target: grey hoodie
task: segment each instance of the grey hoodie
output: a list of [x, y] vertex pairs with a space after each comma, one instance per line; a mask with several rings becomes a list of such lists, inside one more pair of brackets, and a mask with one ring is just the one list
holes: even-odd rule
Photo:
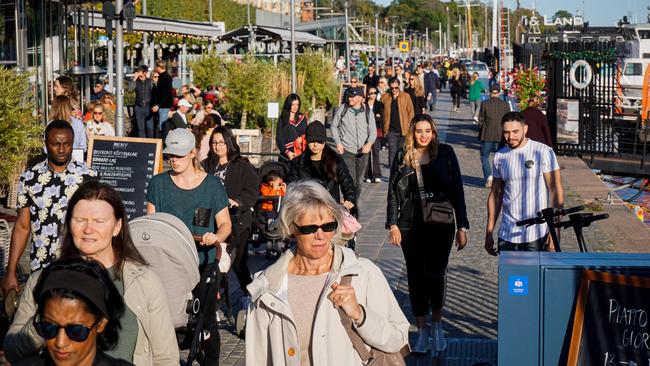
[[374, 114], [370, 111], [366, 113], [367, 106], [364, 102], [357, 114], [351, 107], [344, 105], [340, 106], [337, 111], [332, 122], [331, 129], [333, 138], [336, 144], [342, 144], [345, 150], [352, 153], [358, 153], [364, 144], [369, 143], [371, 144], [375, 142], [377, 135]]

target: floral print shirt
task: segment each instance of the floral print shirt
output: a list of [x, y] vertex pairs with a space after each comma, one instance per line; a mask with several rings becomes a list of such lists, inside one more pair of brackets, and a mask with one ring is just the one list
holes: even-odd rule
[[50, 169], [47, 159], [37, 164], [33, 167], [23, 172], [20, 177], [18, 187], [18, 208], [29, 208], [31, 225], [31, 249], [30, 256], [32, 272], [45, 267], [60, 255], [60, 250], [58, 237], [61, 227], [64, 223], [68, 201], [83, 181], [91, 177], [96, 177], [97, 173], [81, 161], [71, 160], [64, 172], [56, 173]]

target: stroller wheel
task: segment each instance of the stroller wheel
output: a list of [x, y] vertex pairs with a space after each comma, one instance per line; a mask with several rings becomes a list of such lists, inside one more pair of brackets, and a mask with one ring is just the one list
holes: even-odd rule
[[237, 314], [237, 319], [235, 325], [235, 329], [236, 335], [242, 339], [246, 338], [245, 337], [246, 315], [246, 311], [244, 310], [239, 310]]

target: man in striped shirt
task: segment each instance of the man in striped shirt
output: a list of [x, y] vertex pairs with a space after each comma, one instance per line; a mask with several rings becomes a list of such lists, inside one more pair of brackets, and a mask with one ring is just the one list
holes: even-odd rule
[[[485, 250], [492, 255], [496, 255], [499, 250], [530, 251], [554, 250], [554, 246], [548, 232], [547, 225], [533, 225], [529, 227], [518, 227], [515, 222], [536, 216], [537, 212], [549, 206], [549, 193], [550, 203], [554, 208], [562, 208], [564, 200], [558, 162], [552, 148], [526, 137], [527, 127], [522, 112], [509, 112], [502, 118], [503, 134], [507, 146], [495, 153], [492, 186], [488, 198], [488, 216], [486, 228]], [[498, 250], [494, 244], [493, 233], [500, 211], [503, 211], [502, 220], [498, 233]]]

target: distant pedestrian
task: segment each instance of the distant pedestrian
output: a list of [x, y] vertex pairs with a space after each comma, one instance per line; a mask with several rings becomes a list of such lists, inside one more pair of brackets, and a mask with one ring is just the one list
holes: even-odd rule
[[523, 112], [524, 117], [528, 128], [526, 137], [539, 142], [543, 143], [552, 148], [553, 144], [547, 118], [545, 114], [539, 109], [540, 104], [539, 100], [535, 98], [530, 98], [528, 106]]
[[89, 139], [93, 136], [115, 136], [115, 132], [113, 126], [103, 120], [104, 114], [104, 108], [102, 104], [98, 103], [93, 106], [91, 113], [92, 113], [92, 118], [86, 122], [86, 130], [87, 138]]
[[279, 151], [286, 159], [291, 160], [300, 155], [304, 149], [305, 143], [304, 136], [308, 121], [305, 115], [300, 112], [301, 104], [301, 98], [296, 94], [290, 94], [285, 99], [276, 130], [276, 144]]
[[424, 78], [424, 87], [425, 91], [427, 111], [431, 112], [435, 110], [437, 99], [437, 93], [441, 87], [441, 83], [438, 75], [434, 67], [430, 66], [429, 72], [425, 73]]
[[498, 85], [494, 85], [490, 87], [490, 99], [481, 105], [479, 113], [479, 122], [480, 156], [484, 181], [487, 188], [491, 187], [493, 181], [491, 163], [489, 158], [491, 153], [495, 153], [499, 150], [501, 141], [503, 140], [502, 129], [502, 119], [504, 115], [510, 111], [509, 104], [500, 98], [500, 89]]
[[338, 109], [332, 121], [331, 129], [337, 152], [341, 155], [349, 171], [352, 175], [356, 189], [357, 203], [361, 192], [361, 185], [368, 161], [368, 155], [376, 138], [376, 125], [373, 112], [364, 103], [363, 94], [363, 89], [359, 87], [348, 89], [348, 101]]
[[394, 77], [389, 80], [390, 93], [383, 96], [381, 100], [384, 106], [384, 120], [383, 133], [388, 144], [389, 154], [389, 158], [388, 165], [392, 167], [397, 152], [404, 144], [404, 137], [408, 131], [410, 122], [414, 116], [413, 104], [409, 95], [400, 91], [400, 83], [398, 79]]
[[375, 71], [375, 66], [373, 65], [369, 65], [368, 68], [368, 72], [366, 76], [364, 76], [362, 83], [365, 84], [367, 88], [373, 87], [377, 87], [379, 80], [379, 76]]
[[319, 183], [308, 181], [290, 185], [279, 215], [280, 232], [284, 238], [295, 240], [295, 248], [289, 249], [273, 265], [258, 273], [248, 288], [252, 297], [246, 324], [246, 366], [270, 365], [357, 366], [366, 365], [350, 340], [350, 334], [358, 336], [366, 349], [370, 346], [385, 352], [398, 352], [407, 345], [409, 324], [381, 270], [369, 260], [357, 257], [351, 249], [338, 245], [344, 221], [343, 209]]
[[482, 93], [486, 91], [485, 87], [479, 79], [478, 81], [479, 75], [477, 72], [473, 72], [471, 80], [469, 84], [469, 94], [468, 99], [470, 103], [471, 110], [473, 119], [475, 123], [478, 123], [478, 116], [480, 111], [481, 103], [481, 99]]
[[73, 104], [71, 99], [64, 95], [58, 95], [53, 98], [51, 108], [50, 118], [53, 120], [63, 120], [69, 123], [74, 131], [73, 154], [73, 159], [80, 161], [84, 161], [84, 155], [87, 149], [87, 138], [86, 131], [80, 116], [75, 113]]
[[167, 133], [172, 130], [179, 128], [189, 128], [189, 123], [188, 112], [192, 109], [192, 105], [189, 101], [185, 99], [181, 99], [178, 103], [177, 108], [172, 117], [170, 122], [166, 128]]
[[369, 87], [366, 103], [369, 109], [374, 115], [377, 137], [375, 141], [372, 145], [371, 152], [368, 154], [369, 160], [365, 175], [366, 179], [365, 181], [368, 182], [380, 183], [382, 175], [380, 165], [379, 154], [381, 147], [381, 140], [383, 137], [383, 114], [384, 110], [383, 103], [377, 99], [378, 90], [374, 87]]
[[460, 112], [460, 100], [464, 92], [465, 86], [459, 68], [453, 68], [451, 74], [449, 81], [450, 85], [450, 92], [452, 99], [453, 112]]
[[4, 293], [10, 289], [18, 289], [16, 273], [18, 263], [30, 238], [30, 267], [32, 272], [47, 267], [60, 253], [59, 233], [64, 221], [69, 200], [82, 182], [97, 176], [96, 172], [89, 168], [84, 162], [72, 159], [72, 148], [75, 131], [67, 121], [56, 120], [49, 123], [45, 130], [46, 159], [23, 172], [20, 176], [18, 187], [18, 209], [16, 223], [11, 236], [8, 264], [3, 284]]
[[[158, 81], [154, 81], [156, 85], [154, 92], [152, 94], [151, 107], [152, 113], [158, 113], [158, 118], [159, 128], [162, 134], [164, 127], [164, 123], [168, 120], [170, 111], [173, 106], [172, 79], [166, 69], [166, 62], [158, 59], [155, 70], [158, 75]], [[163, 135], [163, 139], [167, 136]]]
[[104, 84], [104, 82], [100, 80], [97, 80], [94, 85], [93, 89], [90, 96], [90, 100], [93, 101], [100, 101], [103, 97], [103, 96], [106, 92]]
[[404, 90], [411, 98], [413, 106], [414, 114], [419, 114], [426, 113], [426, 101], [424, 88], [420, 81], [418, 76], [414, 74], [409, 74], [408, 85]]
[[[547, 225], [517, 226], [515, 222], [537, 216], [537, 212], [549, 207], [562, 208], [564, 203], [563, 189], [560, 177], [560, 169], [554, 152], [550, 147], [526, 137], [527, 127], [523, 114], [519, 112], [509, 112], [502, 118], [503, 132], [507, 145], [495, 154], [494, 165], [494, 179], [488, 198], [488, 211], [485, 241], [485, 249], [489, 254], [494, 255], [503, 250], [522, 251], [555, 251]], [[495, 245], [493, 234], [501, 210], [503, 213], [498, 234], [498, 249]]]
[[154, 134], [153, 117], [151, 110], [152, 91], [153, 89], [152, 79], [147, 76], [148, 70], [146, 66], [142, 66], [135, 72], [134, 79], [133, 88], [135, 91], [135, 111], [136, 123], [138, 131], [138, 137], [153, 138]]
[[[466, 232], [469, 228], [461, 173], [459, 163], [452, 147], [439, 141], [437, 127], [432, 117], [426, 114], [421, 114], [414, 117], [407, 134], [404, 147], [399, 153], [391, 169], [388, 192], [387, 225], [390, 231], [390, 240], [393, 245], [402, 247], [406, 264], [410, 300], [418, 331], [418, 340], [412, 351], [416, 353], [425, 353], [430, 349], [429, 334], [433, 338], [434, 351], [442, 351], [447, 347], [441, 322], [444, 302], [446, 270], [451, 249], [455, 237], [458, 251], [463, 249], [467, 243], [467, 236]], [[425, 203], [433, 202], [444, 203], [455, 216], [450, 222], [437, 222], [425, 221]], [[432, 312], [433, 331], [426, 324], [426, 316]]]

